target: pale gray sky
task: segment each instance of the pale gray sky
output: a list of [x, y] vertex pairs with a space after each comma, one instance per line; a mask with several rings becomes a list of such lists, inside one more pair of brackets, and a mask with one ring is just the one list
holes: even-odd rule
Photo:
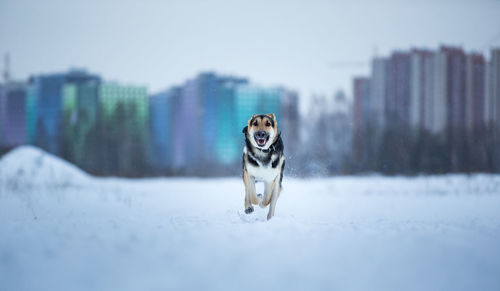
[[[236, 1], [207, 0], [203, 1], [137, 1], [115, 0], [111, 1], [25, 0], [0, 0], [0, 54], [10, 52], [13, 76], [19, 80], [32, 74], [67, 70], [71, 67], [83, 67], [110, 80], [149, 86], [151, 93], [179, 83], [203, 70], [214, 70], [221, 73], [230, 73], [251, 78], [254, 82], [266, 85], [281, 84], [297, 90], [305, 97], [313, 93], [331, 94], [340, 88], [351, 94], [351, 76], [369, 73], [369, 61], [376, 51], [383, 56], [395, 49], [408, 49], [414, 46], [436, 49], [440, 44], [460, 45], [469, 51], [487, 52], [490, 45], [500, 46], [500, 0], [442, 1], [272, 1], [268, 0]], [[354, 62], [357, 66], [342, 66]]]

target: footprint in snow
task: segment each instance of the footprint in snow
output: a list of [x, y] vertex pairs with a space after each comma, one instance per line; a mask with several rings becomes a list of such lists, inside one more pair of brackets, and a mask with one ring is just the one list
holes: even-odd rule
[[237, 212], [239, 216], [242, 221], [248, 223], [263, 222], [267, 222], [267, 211], [260, 210], [255, 209], [255, 211], [249, 214], [247, 214], [243, 211], [238, 210]]

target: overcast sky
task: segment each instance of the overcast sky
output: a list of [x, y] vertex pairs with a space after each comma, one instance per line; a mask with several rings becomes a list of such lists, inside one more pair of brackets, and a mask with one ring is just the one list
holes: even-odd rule
[[64, 71], [72, 67], [83, 68], [102, 75], [105, 79], [147, 86], [152, 93], [179, 83], [203, 70], [249, 77], [254, 82], [265, 85], [282, 85], [298, 90], [304, 97], [314, 93], [331, 94], [339, 88], [351, 95], [351, 79], [353, 75], [368, 74], [370, 60], [374, 54], [385, 55], [396, 49], [408, 49], [415, 46], [435, 49], [441, 44], [459, 45], [470, 51], [487, 52], [490, 46], [500, 46], [500, 0], [442, 1], [280, 1], [263, 0], [241, 1], [130, 1], [0, 0], [0, 54], [11, 53], [12, 75], [19, 80], [32, 74]]

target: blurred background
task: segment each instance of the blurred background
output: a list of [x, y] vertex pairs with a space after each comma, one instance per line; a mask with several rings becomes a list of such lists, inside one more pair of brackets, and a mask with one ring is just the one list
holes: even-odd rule
[[22, 1], [0, 0], [0, 53], [2, 57], [2, 80], [0, 84], [0, 153], [4, 154], [19, 145], [31, 144], [57, 155], [96, 175], [137, 177], [150, 176], [240, 176], [243, 139], [241, 131], [252, 114], [275, 112], [284, 141], [288, 176], [319, 176], [372, 173], [395, 174], [500, 172], [500, 0], [464, 1], [251, 1]]

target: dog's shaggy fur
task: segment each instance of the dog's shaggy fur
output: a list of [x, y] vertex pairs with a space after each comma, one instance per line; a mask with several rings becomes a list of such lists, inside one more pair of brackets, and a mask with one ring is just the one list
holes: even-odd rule
[[[285, 164], [285, 158], [283, 154], [284, 146], [278, 129], [275, 114], [261, 114], [259, 115], [253, 115], [248, 124], [243, 130], [245, 137], [245, 146], [243, 152], [243, 179], [245, 186], [245, 198], [244, 203], [245, 209], [245, 213], [250, 214], [254, 210], [252, 204], [258, 205], [264, 208], [269, 205], [268, 220], [274, 216], [276, 203], [281, 191], [282, 186], [283, 172]], [[264, 183], [264, 194], [256, 195], [255, 183], [260, 181]]]

